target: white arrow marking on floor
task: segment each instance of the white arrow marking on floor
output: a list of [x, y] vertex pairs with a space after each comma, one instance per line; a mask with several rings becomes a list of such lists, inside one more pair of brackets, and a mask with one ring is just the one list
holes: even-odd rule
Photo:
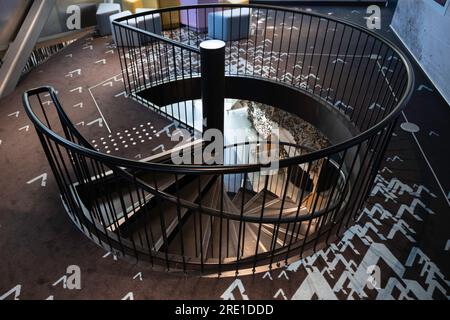
[[85, 125], [85, 122], [83, 121], [80, 122], [75, 124], [78, 126], [80, 125], [83, 126]]
[[62, 277], [57, 280], [57, 281], [52, 284], [52, 286], [56, 286], [61, 282], [62, 282], [64, 290], [66, 287], [67, 275], [63, 275]]
[[286, 300], [287, 300], [287, 298], [283, 290], [280, 288], [273, 297], [274, 298], [276, 298], [280, 295], [282, 295], [283, 299]]
[[25, 125], [27, 126], [24, 126], [20, 128], [19, 127], [19, 131], [24, 130], [25, 128], [26, 133], [29, 129], [29, 125]]
[[235, 279], [232, 283], [225, 291], [221, 296], [222, 299], [225, 300], [235, 300], [235, 295], [234, 297], [233, 291], [237, 288], [242, 297], [243, 300], [249, 300], [249, 298], [245, 293], [245, 289], [241, 280], [239, 279]]
[[[108, 252], [101, 257], [103, 258], [107, 258], [110, 254], [111, 256], [111, 252]], [[113, 260], [117, 261], [117, 257], [114, 253], [113, 256]]]
[[347, 105], [341, 101], [340, 100], [338, 101], [334, 104], [335, 107], [339, 107], [341, 104], [346, 110], [349, 109], [353, 110], [353, 107], [348, 105]]
[[449, 251], [450, 249], [450, 238], [449, 241], [448, 239], [445, 247], [445, 251]]
[[[50, 94], [48, 93], [43, 95], [45, 96], [43, 97], [50, 97]], [[55, 90], [54, 93], [57, 95], [59, 92]]]
[[311, 73], [310, 75], [309, 73], [309, 75], [304, 78], [307, 79], [311, 78], [319, 80], [319, 78], [315, 75]]
[[72, 71], [71, 71], [65, 76], [68, 77], [73, 77], [74, 73], [75, 74], [81, 75], [81, 69], [77, 69]]
[[133, 292], [130, 292], [126, 294], [121, 300], [134, 300], [134, 297]]
[[105, 52], [105, 54], [112, 53], [110, 54], [114, 54], [114, 50], [109, 50]]
[[171, 138], [172, 135], [171, 134], [169, 129], [173, 126], [176, 126], [174, 125], [176, 124], [172, 123], [166, 126], [154, 135], [158, 136], [162, 133], [165, 132], [167, 136], [167, 137]]
[[80, 107], [78, 108], [83, 108], [83, 102], [79, 102], [81, 103], [78, 103], [74, 105], [72, 106], [76, 108]]
[[165, 150], [164, 146], [165, 145], [161, 144], [160, 145], [156, 147], [153, 149], [151, 150], [153, 151], [157, 151], [155, 150], [161, 149], [161, 152], [164, 152]]
[[20, 111], [15, 111], [17, 112], [14, 112], [10, 114], [8, 114], [8, 117], [10, 117], [14, 115], [16, 116], [14, 117], [18, 117], [20, 113]]
[[425, 85], [420, 85], [417, 89], [417, 91], [421, 91], [425, 89], [426, 90], [431, 92], [435, 91], [433, 89], [428, 87]]
[[270, 280], [274, 280], [273, 279], [270, 272], [268, 271], [263, 275], [262, 279], [266, 279], [264, 278], [269, 277]]
[[54, 297], [55, 296], [51, 295], [44, 300], [54, 300]]
[[392, 172], [389, 168], [385, 167], [380, 171], [383, 173], [386, 171], [388, 171], [389, 173], [393, 173]]
[[44, 105], [47, 105], [48, 106], [54, 102], [51, 101], [46, 101], [41, 103]]
[[88, 45], [82, 48], [83, 50], [88, 49], [93, 50], [93, 46], [92, 45]]
[[95, 64], [102, 63], [102, 64], [106, 64], [106, 59], [102, 59], [97, 61], [96, 60]]
[[288, 280], [289, 280], [289, 278], [285, 270], [284, 270], [279, 274], [278, 278], [282, 278], [280, 277], [283, 276]]
[[82, 92], [82, 87], [81, 86], [76, 88], [75, 88], [69, 91], [72, 92], [79, 91], [77, 92], [81, 94]]
[[47, 173], [44, 173], [26, 182], [27, 184], [31, 184], [39, 180], [41, 180], [41, 187], [45, 187], [46, 185], [47, 177], [48, 177]]
[[115, 95], [116, 98], [122, 96], [124, 96], [126, 92], [124, 91], [120, 93]]
[[395, 157], [390, 158], [392, 157], [387, 158], [386, 162], [387, 161], [394, 162], [398, 160], [398, 161], [403, 162], [403, 160], [398, 156], [393, 156]]
[[101, 86], [108, 86], [112, 87], [113, 85], [114, 84], [110, 81], [105, 83]]
[[14, 293], [14, 300], [19, 300], [19, 298], [21, 291], [21, 285], [19, 284], [17, 285], [1, 296], [0, 295], [0, 300], [4, 300], [9, 296]]
[[346, 62], [342, 59], [339, 58], [337, 59], [332, 62], [333, 64], [340, 63], [346, 64]]
[[142, 157], [142, 155], [141, 154], [137, 154], [134, 158], [136, 158], [141, 159]]
[[389, 68], [385, 66], [381, 68], [381, 72], [384, 73], [386, 73], [386, 71], [390, 73], [394, 72], [393, 71], [392, 69], [387, 69]]
[[118, 81], [119, 81], [123, 82], [123, 78], [116, 75], [116, 76], [113, 77], [113, 80], [117, 82]]
[[429, 136], [435, 135], [435, 136], [439, 137], [440, 135], [433, 131], [430, 131], [429, 134]]
[[74, 56], [72, 54], [68, 54], [64, 57], [67, 57], [72, 58]]
[[142, 272], [140, 272], [136, 274], [133, 278], [134, 279], [138, 278], [140, 281], [143, 281], [142, 274]]
[[386, 109], [379, 104], [377, 103], [372, 103], [369, 108], [369, 110], [372, 110], [376, 107], [382, 110], [384, 110]]
[[103, 119], [101, 118], [97, 118], [99, 119], [96, 119], [86, 124], [88, 126], [89, 126], [97, 122], [99, 127], [103, 127]]

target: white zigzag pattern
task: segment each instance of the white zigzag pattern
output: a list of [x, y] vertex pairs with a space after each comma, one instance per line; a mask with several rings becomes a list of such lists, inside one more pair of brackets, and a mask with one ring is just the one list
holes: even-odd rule
[[[371, 219], [362, 225], [355, 225], [345, 232], [341, 241], [304, 259], [291, 264], [286, 269], [295, 273], [302, 266], [308, 274], [291, 299], [310, 299], [314, 297], [321, 299], [338, 299], [337, 293], [342, 293], [346, 295], [347, 299], [366, 298], [368, 287], [368, 268], [384, 261], [393, 271], [395, 275], [387, 279], [387, 283], [384, 288], [378, 288], [377, 299], [432, 299], [437, 290], [449, 298], [447, 293], [450, 283], [431, 260], [417, 247], [413, 247], [407, 260], [404, 264], [396, 258], [388, 248], [382, 243], [374, 241], [372, 233], [381, 241], [393, 238], [397, 232], [401, 233], [411, 242], [416, 242], [411, 234], [415, 234], [415, 230], [404, 220], [408, 214], [417, 221], [423, 221], [418, 212], [421, 206], [423, 212], [430, 214], [436, 214], [428, 208], [420, 198], [425, 193], [434, 198], [437, 196], [423, 185], [415, 185], [411, 187], [394, 177], [389, 182], [379, 175], [376, 179], [376, 184], [372, 191], [372, 197], [380, 191], [386, 200], [394, 200], [406, 193], [414, 197], [409, 205], [402, 203], [395, 215], [378, 203], [374, 204], [371, 209], [365, 208], [362, 216]], [[353, 260], [345, 258], [343, 254], [349, 248], [356, 255], [360, 255], [352, 242], [358, 238], [368, 249], [359, 265]], [[420, 276], [424, 277], [425, 288], [417, 280], [403, 279], [406, 268], [422, 265]], [[345, 270], [332, 288], [324, 274], [333, 278], [333, 273], [340, 262], [345, 266]], [[386, 237], [378, 228], [384, 225], [393, 225]], [[320, 265], [326, 264], [320, 271], [316, 264], [321, 258]], [[393, 296], [394, 289], [400, 292], [398, 296]]]

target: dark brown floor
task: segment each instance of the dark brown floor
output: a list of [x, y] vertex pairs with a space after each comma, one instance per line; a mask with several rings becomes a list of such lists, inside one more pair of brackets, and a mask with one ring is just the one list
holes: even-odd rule
[[[71, 224], [58, 197], [57, 187], [33, 129], [24, 127], [30, 124], [21, 104], [21, 94], [26, 89], [46, 84], [53, 85], [59, 92], [59, 98], [74, 123], [79, 123], [81, 132], [91, 140], [98, 141], [116, 132], [122, 132], [144, 125], [154, 134], [171, 122], [122, 96], [113, 97], [123, 91], [123, 83], [113, 78], [121, 73], [115, 52], [108, 46], [110, 38], [81, 39], [26, 76], [13, 94], [0, 101], [0, 299], [47, 299], [120, 299], [132, 293], [134, 299], [218, 299], [222, 298], [277, 299], [330, 299], [369, 298], [388, 299], [448, 299], [450, 286], [449, 233], [450, 222], [448, 193], [450, 189], [448, 149], [443, 148], [449, 141], [450, 109], [421, 72], [417, 72], [417, 87], [423, 84], [435, 91], [417, 91], [404, 116], [422, 129], [415, 137], [397, 127], [363, 217], [344, 236], [343, 240], [312, 256], [267, 274], [234, 278], [205, 278], [153, 271], [144, 264], [135, 264], [115, 259], [92, 243]], [[119, 155], [133, 157], [150, 155], [162, 143], [166, 145], [170, 143], [162, 134], [161, 139], [153, 139], [117, 150]], [[62, 282], [55, 284], [65, 274], [68, 265], [78, 265], [81, 270], [82, 290], [63, 288]], [[357, 8], [358, 14], [350, 6], [342, 9], [320, 7], [313, 9], [363, 23], [364, 8]], [[372, 265], [380, 268], [380, 282], [374, 290], [367, 287], [367, 275]], [[48, 172], [44, 187], [40, 180], [27, 184], [31, 179]], [[87, 124], [101, 118], [96, 102], [106, 121], [101, 128], [97, 123]], [[80, 67], [81, 75], [64, 76]], [[389, 37], [394, 37], [385, 27], [383, 33]], [[82, 86], [81, 92], [69, 90]], [[82, 102], [83, 108], [71, 107]]]

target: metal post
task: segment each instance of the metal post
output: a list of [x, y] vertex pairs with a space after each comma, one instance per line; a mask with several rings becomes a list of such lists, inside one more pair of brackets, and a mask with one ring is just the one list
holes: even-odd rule
[[225, 87], [225, 42], [218, 40], [207, 40], [200, 43], [201, 63], [201, 89], [202, 95], [203, 121], [203, 130], [212, 129], [212, 128], [220, 130], [223, 134], [224, 128], [224, 109]]

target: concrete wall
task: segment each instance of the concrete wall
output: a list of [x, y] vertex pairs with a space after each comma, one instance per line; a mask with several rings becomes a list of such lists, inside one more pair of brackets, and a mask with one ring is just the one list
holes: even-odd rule
[[[0, 52], [7, 49], [11, 41], [13, 41], [33, 1], [31, 0], [0, 0]], [[68, 6], [73, 4], [92, 3], [98, 4], [104, 1], [102, 0], [56, 0], [53, 8], [41, 33], [41, 38], [59, 34], [69, 31], [66, 26], [66, 10]], [[120, 3], [120, 0], [115, 0], [115, 2]]]
[[66, 10], [69, 5], [87, 3], [93, 3], [97, 4], [103, 2], [102, 0], [57, 0], [53, 9], [41, 34], [41, 38], [46, 37], [57, 34], [63, 33], [69, 31], [66, 26]]
[[398, 0], [397, 6], [391, 26], [411, 52], [446, 100], [450, 103], [450, 7], [447, 8], [446, 12], [439, 10], [439, 6], [433, 3], [433, 0]]

